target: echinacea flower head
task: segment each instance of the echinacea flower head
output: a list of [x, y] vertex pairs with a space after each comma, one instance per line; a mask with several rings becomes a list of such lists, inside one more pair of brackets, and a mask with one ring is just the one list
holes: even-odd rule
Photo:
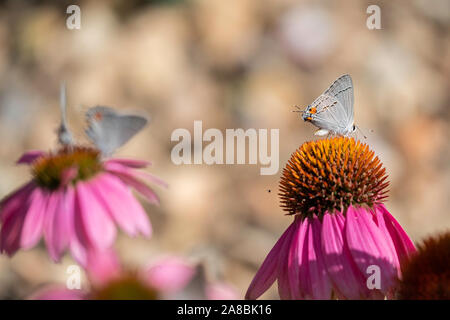
[[[400, 262], [415, 251], [415, 247], [400, 225], [387, 210], [384, 205], [388, 184], [386, 171], [379, 159], [367, 145], [348, 137], [337, 137], [304, 143], [291, 157], [283, 171], [279, 191], [281, 206], [294, 220], [269, 253], [251, 283], [246, 295], [246, 299], [256, 299], [262, 294], [277, 280], [280, 299], [352, 299], [383, 298], [391, 294], [391, 289], [396, 278], [400, 276]], [[374, 279], [369, 277], [375, 272]]]
[[437, 236], [431, 237], [422, 242], [418, 247], [418, 251], [411, 259], [407, 260], [402, 263], [402, 278], [398, 283], [397, 298], [403, 300], [450, 300], [450, 231]]
[[151, 182], [165, 186], [164, 182], [149, 173], [139, 170], [148, 166], [149, 162], [129, 159], [104, 158], [96, 148], [70, 145], [51, 152], [33, 151], [27, 152], [18, 160], [19, 164], [29, 165], [32, 173], [32, 180], [2, 200], [0, 204], [0, 221], [2, 225], [0, 233], [0, 251], [11, 255], [21, 248], [26, 249], [34, 247], [43, 236], [50, 256], [55, 261], [59, 261], [64, 251], [68, 248], [75, 259], [82, 265], [86, 264], [88, 250], [99, 251], [111, 247], [116, 238], [117, 226], [130, 236], [141, 234], [148, 237], [151, 235], [151, 225], [146, 213], [139, 202], [132, 193], [132, 188], [142, 195], [149, 203], [158, 204], [158, 198], [146, 182]]

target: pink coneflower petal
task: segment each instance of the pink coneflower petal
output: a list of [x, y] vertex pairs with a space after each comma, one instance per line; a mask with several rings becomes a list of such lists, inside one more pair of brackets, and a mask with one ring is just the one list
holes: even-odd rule
[[205, 292], [206, 298], [209, 300], [235, 300], [239, 299], [239, 296], [235, 288], [234, 288], [227, 284], [223, 283], [212, 283], [214, 284], [210, 284], [206, 285]]
[[137, 223], [133, 217], [137, 214], [131, 211], [128, 205], [129, 191], [118, 178], [108, 174], [104, 174], [100, 177], [98, 177], [96, 183], [91, 184], [93, 191], [114, 220], [126, 233], [132, 236], [137, 235], [138, 231]]
[[129, 209], [129, 212], [132, 216], [135, 222], [135, 225], [140, 233], [146, 237], [150, 237], [152, 233], [152, 227], [149, 219], [146, 212], [144, 210], [138, 200], [134, 197], [129, 189], [123, 190], [128, 192], [128, 198], [126, 198], [126, 203]]
[[155, 204], [159, 204], [159, 199], [152, 189], [144, 183], [136, 178], [137, 177], [129, 172], [131, 171], [122, 166], [113, 163], [109, 163], [106, 167], [105, 165], [106, 170], [116, 175], [126, 184], [134, 188], [138, 192], [142, 195], [151, 203]]
[[333, 214], [328, 213], [324, 215], [322, 226], [322, 233], [328, 236], [322, 238], [322, 245], [325, 263], [328, 269], [328, 274], [335, 287], [338, 291], [337, 294], [348, 299], [359, 299], [368, 295], [368, 290], [365, 284], [365, 279], [361, 273], [356, 267], [350, 254], [349, 250], [345, 244], [344, 234], [345, 217], [340, 213], [337, 212]]
[[28, 209], [28, 204], [26, 204], [21, 207], [15, 212], [7, 217], [4, 221], [2, 225], [2, 231], [0, 239], [0, 252], [5, 252], [9, 255], [14, 254], [20, 247], [20, 242], [23, 224], [26, 213]]
[[376, 207], [373, 211], [373, 216], [375, 217], [375, 221], [379, 229], [382, 233], [389, 248], [390, 254], [393, 258], [393, 262], [395, 267], [397, 270], [397, 276], [399, 277], [401, 276], [400, 263], [398, 255], [396, 252], [396, 249], [391, 236], [387, 228], [384, 218], [383, 212], [381, 211], [377, 208]]
[[372, 265], [378, 266], [381, 271], [381, 291], [386, 293], [392, 282], [396, 273], [395, 264], [395, 257], [393, 257], [389, 246], [385, 239], [383, 234], [379, 229], [372, 219], [370, 212], [363, 208], [355, 208], [350, 206], [347, 211], [346, 237], [350, 252], [356, 264], [361, 272], [367, 276], [367, 268]]
[[63, 171], [61, 178], [61, 186], [65, 186], [69, 184], [77, 175], [78, 173], [78, 168], [76, 167], [72, 167]]
[[322, 227], [318, 218], [315, 215], [311, 220], [307, 236], [308, 263], [311, 287], [310, 288], [310, 299], [318, 299], [322, 300], [331, 298], [331, 283], [326, 270], [321, 247], [321, 235]]
[[80, 290], [70, 290], [62, 286], [51, 286], [53, 287], [48, 287], [41, 290], [33, 294], [29, 299], [34, 300], [85, 300], [85, 293]]
[[122, 229], [130, 235], [133, 236], [140, 232], [145, 236], [150, 236], [152, 231], [151, 225], [147, 215], [140, 204], [132, 194], [129, 188], [126, 187], [120, 179], [114, 175], [106, 173], [99, 176], [97, 182], [92, 184], [92, 187], [97, 196], [111, 216]]
[[32, 150], [23, 154], [16, 162], [16, 164], [30, 164], [35, 160], [44, 154], [44, 152], [39, 150]]
[[66, 249], [72, 236], [73, 229], [74, 207], [74, 191], [71, 187], [66, 190], [56, 191], [49, 197], [55, 197], [56, 204], [53, 211], [50, 207], [51, 203], [49, 199], [49, 205], [47, 208], [47, 221], [45, 231], [45, 238], [48, 249], [51, 256], [55, 261], [59, 261], [63, 251]]
[[158, 177], [155, 176], [147, 172], [143, 171], [135, 171], [135, 177], [138, 178], [140, 178], [139, 177], [148, 181], [149, 182], [154, 183], [162, 187], [167, 188], [168, 188], [168, 184], [164, 181]]
[[104, 250], [111, 247], [116, 235], [116, 228], [111, 218], [95, 197], [89, 183], [82, 182], [78, 182], [76, 187], [75, 204], [75, 230], [82, 245], [88, 248], [92, 247], [98, 250]]
[[5, 199], [1, 204], [3, 214], [1, 215], [2, 229], [0, 237], [0, 252], [5, 252], [9, 255], [14, 254], [20, 247], [20, 245], [24, 220], [31, 204], [30, 197], [36, 187], [35, 183], [33, 182], [27, 184]]
[[277, 273], [277, 281], [279, 294], [281, 299], [287, 300], [292, 299], [291, 288], [291, 284], [289, 280], [289, 269], [290, 265], [288, 260], [290, 252], [293, 237], [294, 237], [296, 229], [299, 227], [300, 221], [295, 220], [290, 226], [293, 226], [288, 235], [287, 234], [281, 247], [279, 251], [278, 256], [275, 260], [278, 260]]
[[414, 244], [401, 226], [393, 216], [387, 210], [384, 205], [379, 205], [378, 210], [382, 212], [385, 220], [386, 227], [393, 241], [397, 254], [399, 258], [400, 262], [409, 257], [416, 252], [416, 248]]
[[53, 234], [53, 227], [55, 216], [59, 215], [58, 208], [61, 201], [62, 195], [62, 191], [57, 192], [53, 192], [49, 195], [47, 203], [46, 210], [45, 208], [46, 215], [44, 223], [44, 237], [50, 256], [53, 261], [57, 262], [59, 257], [56, 252], [56, 248], [54, 247]]
[[246, 299], [252, 300], [256, 299], [264, 293], [274, 282], [277, 278], [278, 259], [281, 249], [286, 241], [290, 240], [292, 234], [295, 229], [295, 220], [283, 234], [269, 253], [254, 277], [246, 293], [245, 298]]
[[288, 266], [289, 265], [288, 275], [291, 286], [291, 291], [292, 299], [304, 299], [303, 290], [299, 289], [303, 286], [306, 286], [309, 280], [310, 279], [300, 279], [301, 275], [300, 268], [307, 268], [307, 265], [303, 265], [304, 261], [302, 253], [303, 253], [302, 249], [304, 244], [306, 235], [308, 228], [308, 224], [307, 220], [302, 221], [298, 217], [295, 222], [296, 224], [296, 228], [293, 235], [291, 248], [290, 249]]
[[44, 225], [45, 213], [45, 209], [47, 205], [47, 200], [48, 196], [45, 192], [38, 188], [35, 188], [32, 193], [30, 197], [30, 206], [28, 211], [26, 215], [22, 231], [21, 240], [21, 245], [24, 249], [28, 249], [36, 245], [40, 239], [42, 235]]
[[4, 222], [10, 215], [14, 213], [21, 208], [21, 207], [27, 200], [32, 191], [37, 187], [34, 181], [31, 181], [21, 187], [16, 191], [11, 194], [2, 200], [0, 204], [1, 212], [0, 217], [0, 221], [4, 223]]
[[174, 293], [186, 287], [193, 277], [196, 271], [194, 266], [193, 266], [182, 259], [175, 257], [168, 257], [150, 266], [144, 273], [144, 278], [151, 287], [156, 289], [161, 292], [166, 293]]
[[90, 282], [97, 286], [101, 286], [107, 283], [116, 279], [120, 276], [123, 271], [121, 266], [119, 260], [117, 253], [111, 248], [102, 251], [98, 251], [92, 250], [87, 253], [87, 261], [85, 268], [88, 274]]
[[84, 267], [87, 267], [88, 263], [88, 253], [86, 249], [81, 243], [78, 237], [76, 232], [72, 232], [69, 245], [70, 251], [72, 256], [75, 260], [79, 264]]
[[140, 169], [138, 168], [144, 168], [151, 165], [151, 162], [142, 160], [129, 159], [113, 158], [114, 159], [109, 159], [105, 161], [105, 163], [106, 165], [111, 164], [119, 164], [127, 167]]

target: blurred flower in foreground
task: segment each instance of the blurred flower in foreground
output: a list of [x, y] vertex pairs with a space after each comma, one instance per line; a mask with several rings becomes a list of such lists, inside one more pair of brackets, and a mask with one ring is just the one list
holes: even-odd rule
[[97, 147], [95, 148], [74, 145], [65, 120], [65, 92], [63, 87], [61, 98], [62, 120], [57, 134], [61, 145], [58, 150], [53, 152], [31, 151], [24, 154], [17, 163], [31, 165], [33, 179], [0, 202], [0, 221], [2, 225], [0, 233], [0, 251], [12, 256], [19, 248], [28, 249], [35, 246], [43, 235], [50, 257], [55, 261], [59, 261], [65, 249], [69, 248], [72, 255], [81, 265], [86, 266], [89, 252], [104, 251], [112, 246], [116, 236], [116, 224], [132, 237], [140, 233], [146, 236], [151, 236], [151, 226], [145, 211], [131, 192], [132, 187], [152, 203], [158, 204], [159, 200], [154, 192], [143, 180], [165, 185], [162, 181], [148, 173], [137, 170], [149, 166], [147, 161], [127, 159], [103, 158], [108, 155], [99, 150], [106, 150], [108, 154], [123, 144], [146, 124], [145, 118], [117, 114], [109, 107], [93, 107], [87, 114], [90, 127], [86, 132]]
[[[255, 276], [246, 294], [246, 299], [256, 299], [262, 294], [277, 280], [280, 299], [329, 299], [334, 297], [344, 299], [382, 298], [387, 295], [391, 296], [391, 288], [395, 280], [400, 274], [400, 262], [416, 250], [414, 245], [396, 220], [391, 216], [382, 203], [386, 196], [387, 176], [381, 162], [367, 146], [350, 138], [339, 137], [304, 143], [292, 156], [284, 170], [280, 183], [280, 194], [282, 206], [290, 215], [294, 215], [294, 220], [272, 249]], [[374, 265], [380, 268], [380, 288], [370, 289], [366, 283], [369, 276], [368, 267]]]
[[136, 300], [169, 299], [207, 299], [212, 300], [219, 299], [223, 300], [232, 299], [237, 299], [238, 295], [233, 288], [223, 282], [208, 282], [201, 266], [196, 266], [179, 257], [169, 257], [151, 265], [146, 269], [135, 272], [126, 271], [121, 268], [114, 253], [106, 251], [105, 253], [97, 253], [96, 258], [87, 268], [88, 276], [91, 281], [92, 289], [88, 292], [77, 290], [69, 290], [62, 287], [53, 286], [39, 291], [31, 298], [41, 300], [78, 299], [99, 299], [103, 300], [130, 299]]
[[419, 300], [450, 300], [450, 231], [438, 236], [429, 238], [418, 246], [418, 252], [409, 260], [402, 264], [402, 270], [403, 276], [399, 283], [397, 294], [398, 299]]

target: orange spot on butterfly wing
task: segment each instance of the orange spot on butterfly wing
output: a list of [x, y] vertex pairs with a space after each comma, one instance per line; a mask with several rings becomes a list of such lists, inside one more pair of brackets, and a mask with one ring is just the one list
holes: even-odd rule
[[100, 121], [103, 119], [103, 114], [100, 112], [96, 112], [93, 117], [95, 119], [93, 120]]

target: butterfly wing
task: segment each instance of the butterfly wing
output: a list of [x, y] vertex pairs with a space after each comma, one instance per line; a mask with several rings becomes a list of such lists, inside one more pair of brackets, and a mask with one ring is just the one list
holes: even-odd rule
[[[307, 111], [309, 116], [311, 117], [310, 121], [316, 126], [334, 133], [341, 134], [345, 133], [347, 123], [345, 118], [346, 116], [345, 109], [341, 103], [334, 97], [327, 95], [320, 95], [310, 106]], [[316, 110], [315, 114], [310, 112], [311, 108]]]
[[345, 126], [348, 127], [353, 125], [354, 119], [354, 100], [353, 85], [351, 76], [347, 74], [340, 76], [337, 80], [336, 79], [333, 83], [323, 94], [333, 97], [342, 105], [345, 113]]
[[109, 156], [118, 148], [122, 146], [147, 124], [147, 119], [143, 117], [134, 115], [123, 115], [118, 113], [111, 108], [102, 106], [98, 106], [89, 109], [86, 114], [88, 125], [86, 132], [88, 136], [97, 147], [99, 148], [103, 155]]
[[60, 103], [61, 121], [60, 125], [57, 131], [58, 136], [58, 140], [61, 145], [65, 146], [73, 144], [73, 138], [71, 133], [67, 126], [66, 113], [67, 104], [66, 103], [66, 90], [65, 83], [63, 82], [61, 83], [60, 94]]

